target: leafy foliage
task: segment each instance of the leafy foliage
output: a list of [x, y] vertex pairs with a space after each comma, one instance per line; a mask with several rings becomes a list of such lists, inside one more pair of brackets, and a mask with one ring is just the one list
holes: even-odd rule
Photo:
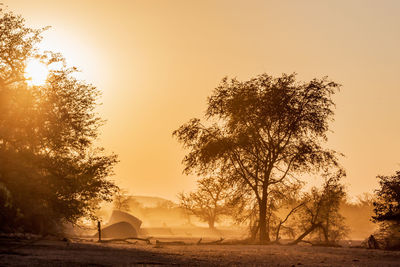
[[214, 229], [215, 227], [215, 223], [219, 221], [222, 215], [228, 215], [232, 209], [231, 200], [232, 202], [231, 195], [233, 191], [230, 187], [228, 180], [222, 177], [217, 178], [211, 177], [207, 177], [198, 181], [198, 187], [196, 191], [188, 194], [181, 193], [177, 196], [180, 200], [180, 206], [191, 213], [209, 224], [209, 228]]
[[114, 208], [115, 210], [129, 212], [130, 210], [130, 202], [133, 202], [132, 197], [128, 195], [128, 193], [126, 190], [120, 189], [115, 193], [113, 200]]
[[[45, 29], [34, 30], [25, 26], [24, 19], [11, 13], [0, 10], [0, 182], [8, 193], [13, 210], [20, 215], [8, 217], [6, 227], [4, 220], [0, 220], [0, 230], [21, 230], [35, 232], [54, 231], [56, 225], [63, 221], [74, 222], [82, 216], [92, 217], [96, 208], [96, 200], [109, 200], [116, 187], [107, 177], [112, 174], [112, 169], [117, 160], [116, 155], [104, 155], [102, 148], [96, 148], [94, 144], [98, 134], [98, 129], [102, 122], [95, 111], [100, 92], [93, 86], [72, 77], [76, 69], [67, 67], [61, 55], [48, 52], [42, 53], [36, 48], [42, 39], [41, 34]], [[61, 67], [50, 70], [49, 76], [45, 84], [38, 86], [29, 86], [23, 74], [27, 61], [32, 58], [37, 58], [50, 67], [57, 63]]]
[[282, 185], [297, 182], [296, 176], [303, 173], [315, 172], [334, 166], [338, 166], [337, 155], [335, 151], [324, 148], [322, 144], [327, 140], [326, 134], [329, 129], [329, 123], [332, 119], [334, 104], [331, 97], [339, 87], [337, 83], [324, 79], [314, 79], [306, 83], [296, 82], [296, 74], [284, 74], [280, 77], [275, 78], [267, 74], [262, 74], [255, 78], [242, 82], [235, 79], [229, 80], [225, 77], [208, 100], [208, 108], [205, 115], [210, 126], [203, 125], [199, 119], [193, 119], [183, 125], [173, 133], [189, 152], [184, 158], [185, 172], [206, 175], [218, 170], [229, 175], [231, 179], [242, 184], [242, 187], [250, 189], [257, 203], [258, 209], [258, 220], [261, 243], [269, 240], [270, 221], [274, 199], [273, 192]]
[[378, 222], [389, 221], [395, 222], [400, 224], [400, 171], [397, 171], [395, 175], [389, 176], [378, 176], [379, 181], [380, 189], [375, 191], [376, 195], [376, 199], [373, 203], [375, 216], [373, 216], [374, 221]]
[[400, 249], [400, 171], [397, 171], [395, 175], [387, 176], [378, 176], [380, 188], [375, 191], [375, 198], [373, 203], [375, 216], [372, 216], [373, 221], [379, 225], [379, 228], [375, 236], [379, 243], [380, 247], [387, 249]]
[[349, 230], [344, 223], [344, 218], [340, 213], [340, 206], [345, 200], [345, 194], [343, 185], [339, 183], [343, 173], [338, 172], [335, 176], [328, 177], [321, 189], [313, 187], [309, 193], [304, 194], [300, 202], [304, 203], [298, 214], [298, 227], [302, 234], [293, 242], [295, 243], [299, 242], [308, 235], [315, 238], [320, 242], [324, 242], [326, 244], [334, 244], [345, 237]]

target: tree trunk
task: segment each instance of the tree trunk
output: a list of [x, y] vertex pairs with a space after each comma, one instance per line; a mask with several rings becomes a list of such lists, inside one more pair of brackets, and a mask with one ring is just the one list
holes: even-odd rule
[[279, 240], [279, 236], [281, 227], [289, 218], [297, 209], [305, 204], [305, 202], [301, 203], [295, 207], [288, 213], [286, 217], [283, 221], [281, 219], [277, 228], [275, 239], [276, 242], [280, 241]]
[[256, 239], [257, 234], [259, 229], [259, 225], [257, 221], [256, 225], [250, 227], [251, 231], [251, 235], [250, 239], [251, 241], [255, 241]]
[[[267, 214], [268, 214], [266, 221], [266, 230], [267, 242], [270, 242], [270, 225], [272, 213], [267, 210]], [[268, 202], [267, 204], [267, 209], [268, 207]]]
[[267, 227], [266, 208], [267, 204], [266, 202], [266, 198], [263, 198], [260, 203], [259, 208], [259, 221], [260, 239], [260, 243], [266, 243], [270, 241], [269, 237], [269, 233], [267, 231]]
[[323, 231], [325, 242], [326, 243], [328, 244], [330, 242], [329, 240], [329, 236], [328, 232], [327, 227], [321, 226], [321, 227]]
[[208, 222], [209, 229], [210, 229], [214, 230], [215, 228], [215, 221], [212, 219], [211, 218]]
[[281, 227], [281, 226], [283, 223], [284, 222], [280, 221], [276, 231], [275, 241], [278, 242], [280, 238], [279, 239], [279, 235]]
[[294, 241], [288, 244], [291, 245], [295, 245], [300, 242], [309, 234], [318, 227], [322, 226], [319, 224], [311, 224], [313, 225], [309, 228]]

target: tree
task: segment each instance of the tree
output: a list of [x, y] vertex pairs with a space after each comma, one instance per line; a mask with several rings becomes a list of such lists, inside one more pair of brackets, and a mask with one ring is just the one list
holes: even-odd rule
[[258, 206], [258, 217], [260, 242], [270, 241], [268, 214], [271, 201], [271, 191], [276, 185], [296, 179], [297, 174], [316, 172], [324, 168], [338, 165], [335, 151], [323, 148], [323, 144], [327, 139], [326, 133], [329, 129], [329, 123], [332, 119], [334, 104], [331, 97], [339, 87], [337, 83], [324, 79], [314, 79], [306, 83], [302, 82], [296, 82], [296, 74], [284, 74], [280, 77], [275, 78], [267, 74], [262, 74], [255, 78], [242, 82], [235, 79], [229, 81], [225, 77], [208, 99], [208, 107], [205, 115], [208, 126], [201, 123], [200, 119], [193, 119], [183, 125], [173, 133], [189, 152], [183, 159], [185, 173], [194, 173], [198, 175], [205, 175], [216, 170], [221, 170], [251, 190]]
[[182, 193], [178, 195], [180, 202], [180, 206], [187, 211], [196, 216], [203, 221], [207, 222], [210, 229], [215, 229], [215, 223], [219, 221], [222, 215], [228, 215], [230, 210], [229, 206], [231, 198], [231, 191], [227, 179], [221, 177], [217, 178], [211, 177], [208, 177], [201, 179], [197, 182], [198, 186], [197, 190], [188, 194]]
[[305, 194], [299, 202], [303, 204], [300, 209], [298, 219], [299, 230], [303, 231], [296, 240], [291, 243], [296, 244], [303, 240], [306, 236], [315, 234], [318, 241], [327, 244], [335, 244], [347, 235], [348, 229], [344, 222], [344, 218], [340, 213], [340, 205], [345, 199], [344, 185], [340, 184], [340, 180], [343, 176], [343, 172], [339, 172], [335, 175], [327, 178], [321, 190], [314, 186], [310, 192]]
[[395, 175], [387, 176], [378, 176], [380, 188], [375, 191], [375, 198], [373, 203], [375, 215], [372, 218], [374, 222], [379, 224], [379, 229], [375, 236], [379, 246], [388, 249], [400, 249], [400, 171], [397, 171]]
[[[41, 35], [44, 29], [32, 29], [26, 26], [22, 17], [0, 9], [0, 179], [4, 192], [8, 192], [9, 205], [18, 216], [13, 216], [7, 219], [7, 228], [4, 221], [0, 220], [0, 231], [20, 230], [39, 233], [56, 230], [57, 226], [66, 221], [74, 223], [82, 216], [93, 217], [97, 200], [111, 200], [111, 196], [117, 187], [108, 179], [117, 160], [116, 155], [105, 155], [102, 148], [95, 147], [94, 143], [98, 135], [98, 129], [103, 123], [95, 111], [100, 93], [95, 87], [72, 77], [76, 69], [67, 67], [61, 55], [49, 52], [41, 52], [36, 48], [42, 39]], [[48, 66], [58, 65], [60, 67], [51, 69], [45, 84], [38, 86], [29, 86], [24, 72], [27, 62], [35, 57]]]
[[129, 203], [134, 200], [132, 198], [132, 197], [127, 195], [128, 192], [125, 190], [119, 189], [115, 194], [113, 199], [114, 209], [116, 210], [129, 212], [130, 211], [130, 207]]
[[397, 171], [395, 175], [389, 176], [378, 176], [379, 181], [380, 189], [375, 191], [376, 199], [373, 203], [375, 216], [372, 217], [375, 222], [394, 222], [400, 225], [400, 171]]

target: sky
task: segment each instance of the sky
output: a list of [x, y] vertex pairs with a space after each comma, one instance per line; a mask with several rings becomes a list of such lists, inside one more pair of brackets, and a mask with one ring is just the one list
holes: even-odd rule
[[102, 129], [100, 143], [108, 151], [119, 155], [120, 162], [116, 168], [114, 179], [118, 185], [135, 195], [159, 196], [175, 201], [177, 193], [194, 189], [196, 177], [183, 175], [181, 161], [186, 152], [172, 136], [172, 131], [193, 117], [202, 117], [206, 108], [206, 99], [224, 76], [245, 80], [263, 73], [278, 76], [284, 73], [298, 73], [298, 80], [305, 81], [326, 76], [342, 85], [341, 91], [334, 98], [336, 105], [335, 121], [331, 125], [328, 146], [345, 154], [341, 161], [348, 174], [344, 181], [351, 197], [367, 192], [372, 193], [377, 187], [377, 174], [390, 175], [400, 168], [400, 82], [400, 1], [339, 0], [269, 1], [146, 0], [139, 1], [65, 0], [2, 0], [8, 9], [25, 17], [27, 25], [35, 28], [52, 26], [43, 36], [42, 48], [62, 53], [70, 65], [77, 66], [81, 71], [79, 77], [96, 86], [103, 92], [99, 114], [108, 121]]

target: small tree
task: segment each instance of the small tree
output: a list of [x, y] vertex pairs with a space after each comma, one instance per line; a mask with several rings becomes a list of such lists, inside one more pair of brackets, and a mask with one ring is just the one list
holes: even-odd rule
[[128, 195], [126, 190], [120, 189], [115, 193], [113, 201], [114, 207], [114, 209], [120, 211], [124, 211], [128, 212], [130, 211], [130, 207], [129, 203], [131, 202], [131, 197], [129, 196]]
[[208, 223], [209, 229], [215, 229], [215, 223], [219, 221], [222, 215], [229, 215], [231, 194], [232, 190], [231, 191], [227, 179], [220, 177], [216, 178], [212, 177], [208, 177], [202, 179], [197, 182], [198, 186], [197, 190], [188, 194], [182, 193], [178, 195], [180, 202], [180, 206], [203, 221]]
[[373, 203], [375, 216], [372, 216], [374, 222], [379, 224], [379, 230], [377, 234], [377, 239], [384, 248], [396, 249], [400, 249], [400, 171], [397, 171], [395, 175], [389, 176], [378, 176], [380, 188], [374, 192], [376, 197]]
[[372, 217], [375, 222], [391, 222], [395, 223], [400, 224], [400, 171], [397, 171], [395, 175], [389, 176], [378, 176], [379, 181], [380, 189], [375, 191], [376, 199], [373, 203], [375, 216]]
[[323, 242], [326, 244], [334, 244], [338, 241], [346, 236], [348, 232], [348, 228], [344, 223], [344, 218], [340, 213], [340, 204], [344, 201], [345, 197], [344, 186], [339, 182], [343, 174], [344, 173], [340, 172], [338, 174], [327, 179], [321, 189], [313, 187], [309, 193], [304, 194], [300, 202], [304, 203], [301, 208], [298, 218], [299, 231], [303, 231], [297, 239], [291, 244], [296, 244], [304, 239], [307, 235], [312, 235], [317, 238], [319, 242]]

